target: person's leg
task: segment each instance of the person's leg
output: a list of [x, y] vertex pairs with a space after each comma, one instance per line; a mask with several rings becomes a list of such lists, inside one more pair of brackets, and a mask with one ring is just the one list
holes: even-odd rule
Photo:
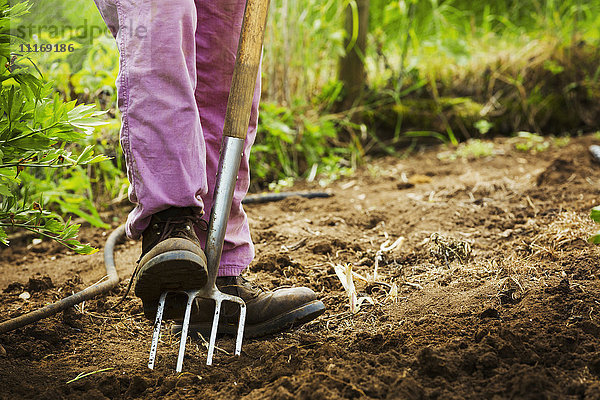
[[[143, 236], [141, 257], [134, 277], [136, 295], [142, 299], [146, 316], [153, 319], [160, 294], [166, 290], [186, 290], [201, 287], [206, 283], [206, 259], [194, 230], [203, 212], [202, 198], [207, 192], [205, 144], [195, 99], [196, 75], [195, 51], [196, 11], [194, 0], [95, 0], [102, 15], [117, 41], [120, 57], [120, 70], [117, 82], [119, 108], [122, 114], [121, 141], [126, 161], [130, 185], [129, 198], [136, 206], [129, 215], [126, 226], [127, 236], [135, 239]], [[183, 312], [180, 306], [170, 317], [177, 317]]]
[[129, 196], [135, 207], [128, 217], [127, 233], [130, 238], [137, 239], [148, 226], [152, 215], [170, 207], [195, 207], [198, 212], [203, 208], [202, 198], [207, 194], [206, 152], [203, 134], [195, 101], [196, 73], [195, 57], [196, 53], [195, 34], [197, 23], [194, 0], [147, 0], [143, 1], [127, 0], [95, 0], [97, 5], [107, 24], [116, 38], [120, 54], [120, 70], [117, 82], [119, 108], [122, 114], [121, 142], [126, 161], [130, 187]]
[[[198, 24], [196, 34], [196, 60], [197, 76], [196, 99], [204, 132], [207, 149], [207, 165], [208, 194], [203, 199], [206, 214], [204, 218], [208, 219], [212, 205], [212, 199], [216, 176], [224, 122], [245, 5], [244, 0], [196, 0]], [[254, 257], [254, 247], [251, 239], [247, 217], [240, 203], [248, 191], [250, 181], [249, 160], [250, 149], [255, 139], [258, 120], [258, 107], [260, 95], [260, 72], [257, 78], [248, 132], [237, 181], [219, 269], [219, 276], [237, 276], [248, 266]], [[205, 243], [205, 232], [198, 231], [201, 242]]]
[[[141, 259], [136, 277], [136, 294], [143, 299], [146, 317], [153, 318], [158, 297], [163, 290], [181, 290], [201, 288], [206, 280], [206, 262], [193, 228], [202, 235], [196, 222], [202, 206], [210, 210], [226, 108], [244, 7], [244, 0], [194, 0], [181, 0], [136, 2], [132, 0], [95, 0], [118, 42], [122, 58], [118, 84], [119, 106], [123, 113], [122, 142], [127, 162], [131, 188], [130, 198], [137, 206], [128, 219], [128, 235], [133, 238], [143, 235], [142, 247], [145, 254]], [[256, 133], [260, 87], [257, 84], [247, 141], [236, 187], [217, 284], [221, 291], [241, 297], [247, 304], [247, 319], [246, 330], [249, 336], [261, 336], [314, 318], [324, 312], [324, 306], [309, 288], [291, 288], [266, 292], [244, 280], [239, 274], [251, 261], [254, 255], [247, 219], [240, 204], [249, 187], [248, 155]], [[196, 299], [194, 317], [197, 331], [205, 330], [212, 320], [212, 301]], [[236, 314], [225, 309], [222, 314], [225, 331], [230, 331]], [[175, 301], [172, 315], [164, 317], [177, 319], [183, 316], [181, 304]], [[148, 35], [143, 37], [128, 37], [139, 25]], [[204, 136], [200, 127], [200, 119], [205, 127]], [[205, 153], [204, 138], [209, 148]]]

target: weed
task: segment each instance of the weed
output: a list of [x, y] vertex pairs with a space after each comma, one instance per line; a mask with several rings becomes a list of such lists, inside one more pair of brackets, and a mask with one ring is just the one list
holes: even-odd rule
[[518, 133], [517, 139], [513, 140], [516, 150], [524, 152], [542, 152], [546, 150], [550, 147], [551, 142], [542, 136], [538, 134], [522, 131]]
[[[293, 109], [264, 101], [261, 105], [260, 120], [257, 136], [257, 141], [252, 150], [250, 157], [251, 169], [253, 176], [253, 184], [259, 187], [269, 182], [286, 182], [301, 177], [329, 181], [347, 173], [347, 169], [352, 169], [350, 159], [359, 159], [363, 156], [358, 148], [351, 146], [344, 147], [337, 139], [337, 128], [331, 119], [326, 116], [321, 116], [310, 112], [307, 106], [297, 106]], [[277, 183], [272, 187], [282, 186]]]
[[562, 148], [567, 146], [570, 142], [570, 137], [568, 136], [563, 136], [561, 137], [556, 137], [552, 138], [552, 143], [554, 147], [558, 148]]
[[457, 146], [456, 150], [452, 151], [440, 152], [437, 157], [443, 160], [454, 160], [458, 158], [469, 159], [474, 159], [493, 156], [495, 153], [494, 144], [490, 141], [485, 141], [478, 139], [471, 139], [462, 143]]
[[[594, 222], [599, 223], [600, 223], [600, 206], [596, 206], [591, 210], [590, 217]], [[590, 242], [596, 244], [600, 244], [600, 231], [588, 239]]]
[[466, 142], [459, 145], [455, 153], [458, 157], [472, 159], [487, 157], [494, 155], [494, 146], [493, 142], [478, 140], [480, 139], [471, 139]]
[[487, 133], [493, 128], [494, 124], [484, 119], [482, 119], [475, 122], [474, 127], [478, 130], [481, 135], [485, 135]]

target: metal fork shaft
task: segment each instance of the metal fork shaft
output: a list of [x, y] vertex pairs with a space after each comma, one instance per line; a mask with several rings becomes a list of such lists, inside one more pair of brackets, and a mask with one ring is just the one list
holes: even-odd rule
[[207, 234], [205, 252], [207, 259], [208, 275], [207, 286], [214, 286], [215, 284], [221, 257], [222, 250], [234, 192], [242, 153], [244, 148], [244, 139], [235, 138], [226, 136], [223, 139], [214, 192], [213, 201]]

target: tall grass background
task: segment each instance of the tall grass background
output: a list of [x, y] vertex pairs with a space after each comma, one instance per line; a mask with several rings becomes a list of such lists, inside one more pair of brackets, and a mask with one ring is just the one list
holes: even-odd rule
[[[370, 0], [368, 44], [363, 59], [368, 74], [364, 99], [349, 110], [338, 108], [345, 91], [338, 77], [339, 61], [346, 51], [344, 21], [347, 8], [352, 6], [354, 0], [272, 0], [265, 38], [262, 74], [263, 88], [259, 137], [252, 154], [253, 190], [280, 188], [298, 177], [325, 183], [355, 168], [369, 152], [380, 151], [398, 155], [421, 138], [440, 140], [456, 145], [460, 139], [487, 134], [509, 134], [520, 130], [570, 134], [592, 129], [600, 114], [585, 105], [600, 99], [600, 0], [539, 0], [525, 1], [505, 0], [476, 2], [461, 0]], [[118, 69], [118, 53], [111, 37], [81, 40], [74, 54], [38, 54], [36, 60], [41, 70], [66, 98], [95, 103], [107, 111], [112, 123], [90, 139], [115, 158], [113, 165], [88, 172], [88, 188], [81, 198], [94, 197], [106, 205], [126, 194], [122, 157], [118, 151], [118, 112], [116, 108], [114, 83]], [[103, 26], [103, 22], [92, 0], [45, 0], [32, 4], [32, 13], [21, 23], [78, 25], [85, 21], [90, 25]], [[559, 127], [560, 132], [546, 132], [548, 126]]]

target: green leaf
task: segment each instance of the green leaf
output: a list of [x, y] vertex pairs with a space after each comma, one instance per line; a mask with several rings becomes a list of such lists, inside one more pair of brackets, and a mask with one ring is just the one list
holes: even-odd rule
[[97, 163], [110, 160], [111, 158], [106, 156], [102, 154], [99, 154], [85, 161], [83, 164], [84, 165]]
[[[94, 105], [87, 105], [83, 104], [69, 110], [67, 114], [69, 122], [80, 118], [84, 118], [90, 114], [90, 111], [94, 110], [96, 106]], [[75, 100], [66, 104], [69, 108], [75, 105]]]
[[64, 229], [64, 225], [62, 224], [58, 221], [54, 219], [47, 219], [44, 225], [44, 229], [48, 231], [56, 234], [60, 234], [62, 233]]
[[99, 249], [98, 249], [86, 244], [82, 244], [78, 242], [77, 241], [77, 245], [74, 246], [74, 250], [77, 254], [84, 255], [90, 255], [95, 253], [99, 251]]
[[83, 118], [75, 119], [69, 121], [70, 124], [79, 127], [89, 127], [100, 126], [108, 124], [108, 121], [105, 121], [100, 119], [96, 117], [87, 117]]
[[600, 231], [593, 236], [589, 238], [589, 242], [593, 244], [600, 244]]
[[60, 205], [63, 212], [75, 214], [89, 223], [94, 226], [103, 228], [104, 229], [109, 229], [110, 225], [102, 221], [92, 203], [88, 200], [83, 201], [90, 209], [89, 213], [83, 210], [83, 208], [79, 205], [73, 205], [61, 200], [55, 201]]
[[593, 220], [596, 222], [600, 222], [600, 206], [594, 206], [596, 207], [592, 208], [590, 216], [592, 220]]
[[28, 12], [31, 7], [31, 5], [26, 1], [18, 3], [17, 3], [9, 9], [8, 8], [8, 13], [10, 16], [10, 18], [14, 18], [22, 15]]
[[9, 188], [9, 187], [4, 184], [0, 183], [0, 196], [11, 197], [15, 196], [14, 195]]
[[86, 146], [82, 152], [81, 152], [76, 161], [76, 164], [80, 164], [93, 155], [93, 146], [89, 145], [91, 146]]
[[11, 143], [15, 148], [21, 149], [38, 150], [42, 150], [46, 149], [52, 145], [53, 141], [45, 137], [38, 136], [26, 137], [22, 139], [17, 140]]
[[5, 231], [1, 226], [0, 228], [0, 243], [1, 243], [7, 246], [9, 245], [8, 236]]

